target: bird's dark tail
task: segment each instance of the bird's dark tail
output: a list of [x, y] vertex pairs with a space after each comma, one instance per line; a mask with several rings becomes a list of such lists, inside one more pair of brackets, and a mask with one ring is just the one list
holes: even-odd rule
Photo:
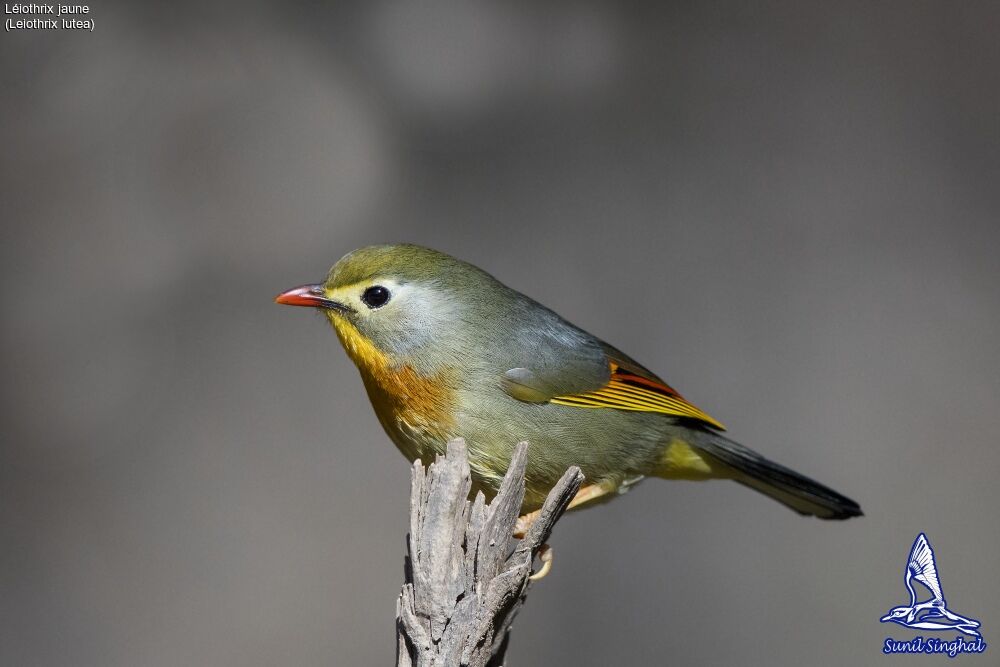
[[732, 470], [734, 480], [774, 499], [801, 514], [828, 520], [840, 520], [863, 515], [858, 503], [815, 481], [767, 459], [754, 451], [717, 433], [699, 430], [690, 434], [691, 444]]

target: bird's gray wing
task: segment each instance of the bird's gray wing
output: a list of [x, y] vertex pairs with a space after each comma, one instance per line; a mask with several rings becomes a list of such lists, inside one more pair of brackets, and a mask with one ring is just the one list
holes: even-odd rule
[[650, 412], [694, 420], [716, 429], [725, 430], [721, 424], [682, 397], [679, 393], [645, 368], [620, 351], [570, 325], [557, 336], [542, 337], [534, 335], [522, 362], [502, 373], [501, 386], [510, 396], [525, 402], [542, 403], [547, 402], [581, 408], [606, 408], [629, 411]]
[[943, 595], [937, 572], [934, 554], [924, 533], [920, 533], [914, 543], [909, 556], [907, 567], [913, 578], [922, 583], [932, 593], [934, 600], [943, 600]]
[[598, 341], [584, 332], [561, 322], [553, 322], [548, 326], [522, 330], [516, 338], [517, 348], [516, 357], [510, 361], [516, 364], [501, 375], [500, 381], [504, 391], [513, 397], [524, 402], [543, 403], [562, 395], [570, 395], [600, 389], [610, 381], [611, 367]]

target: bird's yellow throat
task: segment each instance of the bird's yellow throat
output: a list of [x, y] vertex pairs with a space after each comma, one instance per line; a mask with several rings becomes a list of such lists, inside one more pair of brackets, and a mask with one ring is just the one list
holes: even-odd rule
[[389, 357], [379, 349], [366, 337], [345, 317], [339, 313], [327, 311], [328, 316], [345, 350], [351, 359], [362, 371], [377, 374], [386, 372], [391, 364]]
[[[454, 424], [454, 418], [448, 407], [453, 401], [453, 393], [444, 373], [429, 377], [422, 376], [408, 365], [397, 363], [375, 345], [341, 314], [331, 312], [328, 316], [347, 354], [359, 369], [377, 415], [393, 436], [406, 434], [405, 438], [441, 443], [452, 437], [451, 428]], [[426, 452], [414, 442], [404, 442], [392, 437], [408, 459], [423, 458]]]

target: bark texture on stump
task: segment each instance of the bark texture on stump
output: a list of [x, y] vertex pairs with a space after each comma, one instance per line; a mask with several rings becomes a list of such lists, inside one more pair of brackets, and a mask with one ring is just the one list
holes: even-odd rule
[[397, 605], [397, 666], [402, 667], [502, 666], [513, 619], [526, 598], [533, 559], [551, 533], [553, 527], [583, 482], [583, 475], [576, 466], [569, 469], [550, 492], [538, 517], [523, 539], [511, 548], [512, 535], [524, 495], [524, 480], [528, 443], [518, 444], [497, 496], [487, 505], [481, 492], [470, 503], [471, 478], [465, 442], [459, 438], [448, 443], [447, 454], [425, 469], [418, 460], [413, 465], [405, 580]]

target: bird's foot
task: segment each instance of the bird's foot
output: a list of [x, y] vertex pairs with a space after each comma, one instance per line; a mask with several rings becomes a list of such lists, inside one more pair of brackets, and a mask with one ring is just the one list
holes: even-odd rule
[[540, 514], [540, 510], [537, 510], [518, 517], [514, 527], [513, 537], [517, 539], [524, 539], [531, 526]]
[[546, 543], [540, 546], [537, 552], [537, 555], [542, 565], [541, 569], [530, 576], [529, 581], [537, 581], [545, 577], [551, 570], [553, 559], [553, 549]]
[[[529, 577], [529, 581], [537, 581], [545, 577], [550, 571], [552, 567], [553, 555], [553, 550], [546, 542], [538, 547], [536, 554], [542, 565], [539, 571], [535, 572]], [[513, 537], [520, 540], [523, 540], [531, 526], [540, 514], [540, 511], [535, 511], [519, 517], [514, 528]]]
[[[598, 499], [614, 490], [614, 487], [600, 484], [591, 484], [580, 489], [568, 505], [566, 509], [568, 510], [593, 501]], [[519, 517], [514, 528], [513, 536], [518, 539], [523, 539], [531, 526], [540, 514], [540, 509]]]
[[[612, 491], [613, 487], [597, 484], [593, 484], [581, 488], [566, 508], [571, 509], [599, 498]], [[553, 549], [547, 544], [542, 544], [538, 549], [537, 554], [542, 565], [541, 569], [528, 578], [532, 581], [536, 581], [545, 577], [551, 571], [553, 556]], [[513, 536], [517, 539], [524, 539], [534, 522], [540, 515], [540, 509], [518, 517], [514, 527]]]

